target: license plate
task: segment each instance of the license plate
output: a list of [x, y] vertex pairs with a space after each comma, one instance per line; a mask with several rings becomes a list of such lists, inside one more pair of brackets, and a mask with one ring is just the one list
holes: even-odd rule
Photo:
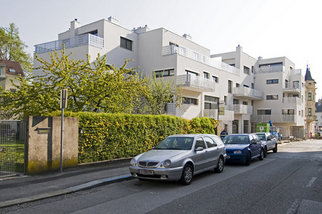
[[154, 173], [154, 171], [150, 170], [140, 170], [140, 174], [145, 175], [153, 175]]

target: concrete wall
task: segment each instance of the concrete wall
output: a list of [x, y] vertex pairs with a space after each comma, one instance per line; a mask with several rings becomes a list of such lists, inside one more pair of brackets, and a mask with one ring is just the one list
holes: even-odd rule
[[[58, 170], [60, 166], [61, 121], [61, 117], [29, 117], [27, 120], [27, 145], [25, 149], [25, 170], [26, 174], [35, 174], [50, 171]], [[64, 118], [63, 148], [63, 168], [75, 166], [78, 164], [78, 118]]]

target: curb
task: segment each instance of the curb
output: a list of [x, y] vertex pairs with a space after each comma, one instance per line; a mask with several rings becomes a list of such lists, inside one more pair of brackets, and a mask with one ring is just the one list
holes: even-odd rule
[[82, 184], [59, 190], [47, 193], [44, 193], [32, 196], [16, 199], [0, 202], [0, 208], [3, 208], [16, 205], [35, 201], [53, 197], [72, 193], [79, 191], [84, 190], [95, 187], [114, 183], [132, 179], [133, 177], [129, 174], [125, 175], [124, 175], [107, 178], [92, 181]]

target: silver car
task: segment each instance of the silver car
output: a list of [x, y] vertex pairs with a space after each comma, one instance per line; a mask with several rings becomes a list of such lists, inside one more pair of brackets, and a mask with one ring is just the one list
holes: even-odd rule
[[260, 133], [256, 133], [256, 134], [262, 142], [262, 146], [264, 150], [264, 154], [265, 158], [267, 155], [267, 151], [272, 150], [275, 154], [277, 151], [277, 146], [278, 144], [276, 139], [275, 139], [271, 133], [267, 132], [258, 132]]
[[160, 180], [169, 180], [180, 181], [184, 184], [190, 184], [194, 175], [212, 169], [219, 173], [223, 171], [226, 158], [226, 150], [224, 145], [219, 136], [207, 134], [189, 134], [187, 135], [171, 135], [162, 141], [150, 151], [138, 155], [131, 160], [129, 169], [133, 177], [141, 179]]

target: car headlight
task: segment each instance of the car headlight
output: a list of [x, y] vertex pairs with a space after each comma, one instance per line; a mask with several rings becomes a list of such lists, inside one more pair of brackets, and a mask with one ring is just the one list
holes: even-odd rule
[[163, 161], [160, 165], [161, 168], [169, 168], [171, 164], [171, 161], [170, 160], [167, 160]]
[[133, 166], [137, 167], [138, 165], [137, 160], [134, 158], [132, 158], [130, 162], [130, 165]]
[[236, 154], [242, 154], [242, 151], [241, 150], [237, 150], [232, 153]]

